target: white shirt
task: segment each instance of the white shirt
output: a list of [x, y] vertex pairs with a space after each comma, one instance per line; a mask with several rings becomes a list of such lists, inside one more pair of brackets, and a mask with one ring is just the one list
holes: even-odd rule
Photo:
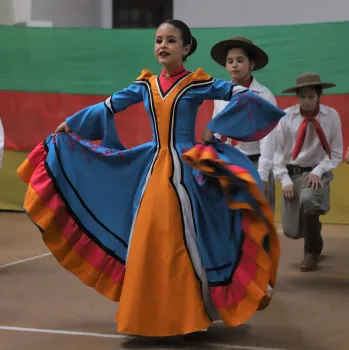
[[[235, 147], [247, 156], [261, 154], [260, 159], [259, 157], [258, 171], [262, 181], [268, 181], [268, 178], [270, 171], [273, 167], [273, 159], [276, 148], [275, 133], [275, 128], [269, 134], [260, 141], [248, 142], [239, 142]], [[253, 79], [248, 89], [271, 103], [277, 105], [276, 99], [275, 98], [269, 89], [262, 85], [254, 78]], [[214, 102], [214, 109], [212, 117], [213, 118], [225, 108], [230, 101], [216, 100]], [[226, 143], [232, 144], [229, 138]], [[220, 138], [220, 135], [214, 135], [218, 138]]]
[[4, 144], [5, 138], [4, 129], [0, 118], [0, 169], [2, 166], [2, 162], [4, 151]]
[[275, 165], [274, 172], [275, 178], [280, 181], [283, 187], [293, 184], [286, 168], [287, 164], [297, 165], [301, 167], [315, 167], [311, 172], [321, 177], [324, 173], [334, 169], [342, 161], [343, 147], [343, 142], [341, 124], [340, 118], [336, 110], [324, 105], [320, 105], [320, 111], [316, 118], [323, 130], [331, 152], [331, 160], [324, 150], [317, 135], [313, 124], [309, 123], [306, 131], [306, 135], [303, 146], [298, 156], [294, 161], [292, 158], [292, 151], [296, 143], [299, 128], [303, 120], [304, 120], [300, 113], [300, 105], [295, 105], [285, 110], [286, 114], [280, 121], [276, 129], [276, 142], [277, 146], [274, 161]]

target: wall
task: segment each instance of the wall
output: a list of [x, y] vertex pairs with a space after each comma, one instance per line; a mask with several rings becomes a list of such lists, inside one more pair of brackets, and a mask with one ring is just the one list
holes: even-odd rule
[[13, 24], [14, 12], [12, 0], [1, 0], [0, 5], [0, 25], [11, 25]]
[[12, 25], [18, 23], [26, 23], [27, 26], [48, 26], [52, 25], [56, 27], [77, 27], [100, 28], [112, 28], [112, 0], [0, 0], [0, 25]]
[[349, 0], [278, 0], [206, 0], [174, 0], [174, 17], [182, 20], [192, 27], [225, 27], [248, 26], [291, 24], [326, 22], [345, 21], [349, 20]]
[[106, 26], [109, 16], [111, 20], [111, 12], [107, 13], [106, 9], [111, 5], [111, 0], [58, 0], [32, 0], [32, 11], [31, 16], [33, 20], [47, 20], [52, 21], [54, 27], [85, 27], [98, 28]]
[[[343, 21], [349, 20], [349, 0], [291, 0], [265, 0], [261, 1], [251, 0], [173, 0], [174, 8], [174, 17], [179, 18], [187, 23], [192, 27], [228, 27], [308, 23], [322, 22]], [[0, 0], [0, 24], [10, 25], [14, 22], [22, 22], [39, 21], [52, 22], [55, 27], [79, 27], [112, 28], [112, 0]]]
[[[140, 73], [142, 68], [146, 68], [155, 73], [159, 72], [160, 67], [153, 54], [154, 29], [134, 30], [107, 30], [93, 29], [0, 27], [0, 102], [0, 114], [7, 134], [5, 146], [7, 150], [27, 151], [31, 149], [65, 118], [85, 106], [101, 101], [109, 95], [128, 86]], [[349, 31], [349, 22], [334, 23], [253, 27], [239, 28], [242, 34], [262, 43], [270, 57], [270, 65], [254, 75], [267, 86], [279, 97], [280, 106], [285, 108], [296, 102], [293, 96], [286, 96], [280, 91], [294, 84], [296, 77], [301, 73], [309, 70], [319, 72], [323, 80], [336, 83], [336, 87], [325, 91], [323, 101], [338, 110], [341, 116], [346, 147], [349, 143], [349, 65], [348, 60], [349, 46], [343, 46]], [[231, 28], [194, 29], [194, 33], [200, 44], [195, 55], [189, 59], [186, 65], [187, 69], [192, 71], [202, 66], [207, 72], [217, 78], [227, 79], [226, 71], [212, 60], [209, 54], [210, 47], [220, 39], [230, 35]], [[145, 142], [149, 135], [142, 127], [137, 134], [132, 126], [133, 134], [139, 143]], [[130, 114], [129, 123], [139, 123], [137, 113]], [[206, 112], [211, 113], [206, 104]], [[140, 62], [140, 51], [143, 57]]]

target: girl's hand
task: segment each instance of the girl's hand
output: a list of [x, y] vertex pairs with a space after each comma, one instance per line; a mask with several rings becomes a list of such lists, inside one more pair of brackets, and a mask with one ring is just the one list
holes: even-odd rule
[[71, 131], [71, 130], [68, 126], [66, 122], [64, 122], [58, 126], [54, 133], [55, 136], [56, 134], [61, 132], [66, 133], [70, 133]]
[[202, 140], [206, 142], [210, 142], [212, 139], [214, 135], [213, 132], [206, 128], [202, 134]]

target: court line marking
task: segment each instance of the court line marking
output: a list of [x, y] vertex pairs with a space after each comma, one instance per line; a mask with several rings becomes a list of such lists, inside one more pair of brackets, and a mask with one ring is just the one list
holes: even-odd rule
[[[102, 333], [82, 332], [73, 331], [57, 330], [44, 329], [34, 328], [28, 328], [5, 326], [0, 326], [0, 330], [7, 331], [30, 332], [34, 333], [55, 334], [62, 335], [83, 336], [105, 338], [123, 339], [132, 338], [131, 336], [118, 334], [106, 334]], [[244, 346], [224, 344], [210, 342], [206, 345], [239, 350], [287, 350], [285, 349], [267, 348], [263, 347], [253, 346]]]
[[48, 256], [52, 255], [52, 253], [47, 253], [43, 254], [31, 257], [24, 259], [19, 260], [9, 263], [2, 265], [0, 265], [0, 269], [1, 269], [15, 265], [16, 265], [28, 262], [34, 260], [42, 258]]
[[54, 334], [65, 335], [86, 336], [92, 337], [109, 338], [115, 338], [117, 339], [126, 338], [128, 337], [124, 335], [114, 334], [105, 334], [101, 333], [83, 332], [72, 331], [58, 330], [43, 329], [35, 328], [12, 327], [10, 327], [12, 326], [0, 326], [0, 330], [7, 331], [29, 332], [34, 333]]

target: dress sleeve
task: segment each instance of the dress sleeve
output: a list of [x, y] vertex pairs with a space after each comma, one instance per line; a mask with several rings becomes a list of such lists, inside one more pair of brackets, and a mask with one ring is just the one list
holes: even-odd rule
[[107, 130], [111, 128], [115, 130], [114, 119], [114, 114], [119, 112], [134, 104], [143, 101], [143, 88], [141, 84], [137, 84], [137, 80], [135, 83], [124, 89], [118, 92], [116, 92], [104, 101], [85, 108], [66, 119], [66, 123], [72, 131], [80, 136], [89, 140], [104, 140]]
[[260, 140], [268, 134], [275, 128], [279, 121], [285, 114], [285, 112], [270, 102], [255, 94], [251, 91], [239, 85], [229, 82], [221, 80], [215, 80], [207, 92], [208, 98], [212, 99], [229, 101], [226, 107], [211, 120], [207, 127], [214, 133], [218, 133], [227, 137], [232, 138], [238, 141], [249, 142]]

